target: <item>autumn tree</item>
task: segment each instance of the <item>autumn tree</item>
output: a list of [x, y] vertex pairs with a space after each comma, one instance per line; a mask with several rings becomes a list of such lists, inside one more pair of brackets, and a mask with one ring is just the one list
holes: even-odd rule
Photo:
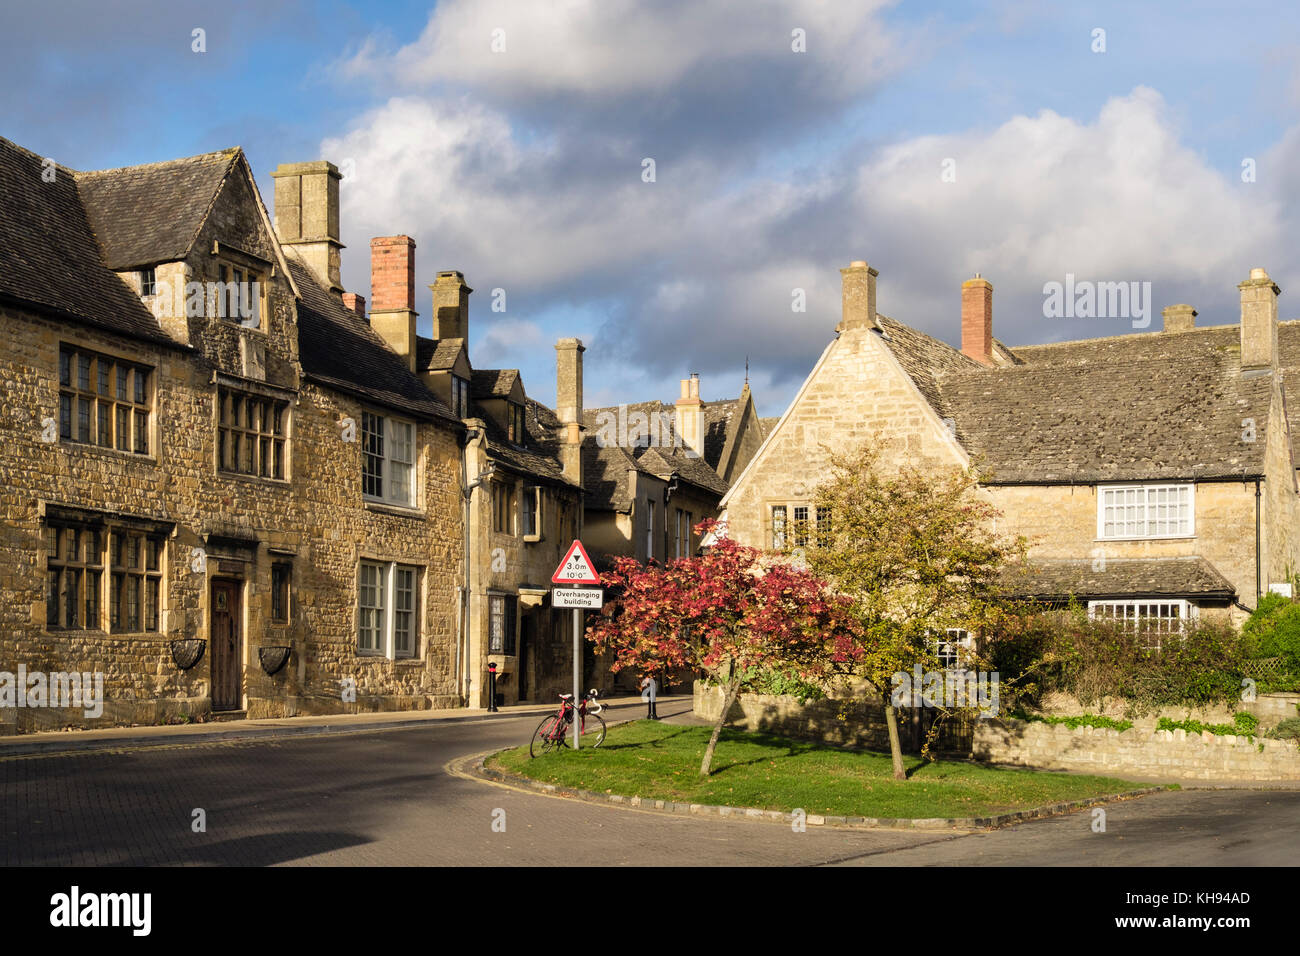
[[[617, 558], [613, 569], [601, 574], [601, 585], [614, 593], [614, 600], [588, 625], [587, 636], [599, 650], [613, 651], [615, 671], [628, 667], [653, 673], [679, 668], [700, 669], [723, 688], [723, 704], [701, 763], [700, 776], [707, 776], [721, 731], [747, 673], [757, 669], [776, 670], [812, 684], [827, 679], [835, 668], [850, 668], [861, 651], [856, 618], [849, 613], [851, 601], [828, 591], [825, 584], [805, 569], [779, 564], [765, 569], [763, 552], [723, 537], [701, 555], [673, 560], [664, 565], [642, 564], [628, 557]], [[697, 534], [706, 535], [716, 523], [710, 520], [697, 526]]]
[[931, 637], [954, 627], [974, 632], [993, 609], [993, 585], [1005, 566], [1024, 554], [1024, 540], [999, 534], [995, 525], [999, 512], [980, 494], [976, 471], [957, 467], [925, 470], [907, 464], [893, 471], [883, 468], [877, 443], [867, 442], [855, 450], [831, 455], [829, 476], [817, 488], [810, 520], [787, 530], [786, 551], [800, 550], [800, 562], [850, 600], [865, 645], [850, 671], [871, 685], [884, 706], [895, 779], [906, 779], [899, 737], [897, 714], [890, 692], [893, 674], [910, 671], [916, 663], [932, 669], [938, 663], [929, 646]]

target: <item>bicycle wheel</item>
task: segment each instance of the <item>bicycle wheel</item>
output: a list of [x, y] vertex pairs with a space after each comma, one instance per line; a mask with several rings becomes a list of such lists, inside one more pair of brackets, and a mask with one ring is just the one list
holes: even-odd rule
[[550, 752], [559, 745], [556, 732], [556, 725], [559, 719], [556, 715], [550, 715], [543, 719], [537, 728], [530, 742], [530, 757], [534, 758]]
[[[602, 717], [597, 714], [587, 714], [585, 725], [580, 733], [579, 742], [580, 749], [589, 749], [597, 747], [604, 741], [606, 733], [606, 726]], [[563, 740], [563, 745], [572, 748], [572, 727], [569, 726]]]

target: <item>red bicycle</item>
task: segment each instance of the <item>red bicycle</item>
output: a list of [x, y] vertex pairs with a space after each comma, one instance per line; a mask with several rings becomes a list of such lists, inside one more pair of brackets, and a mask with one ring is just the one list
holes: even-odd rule
[[[537, 728], [530, 742], [530, 757], [534, 758], [565, 746], [572, 746], [572, 729], [574, 709], [573, 694], [560, 694], [561, 707], [557, 713], [546, 717]], [[593, 688], [577, 707], [579, 722], [579, 748], [596, 748], [605, 740], [606, 726], [600, 714], [604, 706], [596, 701], [598, 691]]]

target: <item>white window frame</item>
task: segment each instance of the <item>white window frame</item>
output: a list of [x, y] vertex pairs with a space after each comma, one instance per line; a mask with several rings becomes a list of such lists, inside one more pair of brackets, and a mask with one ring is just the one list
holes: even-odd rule
[[[1140, 598], [1109, 600], [1091, 600], [1088, 605], [1088, 616], [1093, 619], [1097, 619], [1097, 611], [1102, 609], [1123, 610], [1123, 614], [1117, 615], [1113, 614], [1103, 615], [1102, 619], [1118, 620], [1135, 628], [1140, 620], [1154, 618], [1160, 621], [1179, 622], [1177, 627], [1159, 628], [1148, 630], [1146, 645], [1148, 649], [1160, 653], [1162, 646], [1162, 635], [1182, 635], [1188, 626], [1193, 625], [1199, 616], [1199, 606], [1185, 599], [1173, 599], [1165, 597], [1144, 597]], [[1162, 607], [1177, 608], [1179, 613], [1175, 618], [1139, 613], [1142, 607]]]
[[647, 552], [646, 557], [647, 562], [655, 558], [655, 521], [656, 511], [654, 499], [646, 499], [647, 512], [646, 545]]
[[[542, 540], [542, 506], [543, 498], [541, 486], [533, 486], [525, 485], [520, 500], [520, 529], [525, 542], [536, 542]], [[528, 504], [531, 500], [532, 506], [533, 526], [530, 532], [527, 519], [529, 511]]]
[[[357, 579], [358, 584], [356, 652], [362, 656], [381, 657], [391, 660], [416, 658], [419, 654], [421, 634], [423, 568], [417, 565], [369, 559], [364, 559], [358, 564]], [[397, 648], [397, 615], [400, 611], [411, 615], [410, 648], [402, 649]], [[399, 573], [411, 573], [410, 602], [412, 606], [408, 609], [398, 607]], [[363, 627], [364, 614], [367, 610], [377, 612], [375, 641], [374, 646], [362, 645], [363, 633], [375, 629]], [[376, 588], [379, 603], [375, 605], [362, 605], [367, 587]], [[372, 586], [364, 583], [367, 570], [375, 572], [375, 582]]]
[[[1102, 540], [1123, 540], [1181, 538], [1195, 537], [1195, 484], [1189, 482], [1144, 484], [1102, 485], [1097, 488], [1097, 539]], [[1149, 530], [1157, 524], [1156, 509], [1163, 506], [1153, 498], [1160, 493], [1169, 491], [1186, 492], [1186, 516], [1173, 519], [1180, 527], [1174, 532], [1156, 533]], [[1129, 533], [1127, 529], [1120, 533], [1106, 534], [1106, 512], [1108, 507], [1119, 508], [1136, 507], [1141, 509], [1142, 516], [1138, 521], [1142, 528], [1136, 533]], [[1137, 500], [1120, 504], [1114, 500], [1122, 495], [1133, 495]], [[1116, 520], [1110, 523], [1118, 525], [1130, 523]], [[1173, 507], [1180, 509], [1185, 506], [1181, 501]], [[1166, 523], [1173, 523], [1166, 517]]]
[[[963, 651], [969, 653], [974, 651], [974, 638], [968, 630], [961, 628], [946, 628], [942, 638], [936, 633], [927, 634], [927, 642], [929, 649], [944, 665], [944, 671], [955, 673], [964, 673], [967, 669], [963, 663]], [[951, 657], [951, 664], [946, 662]]]
[[[364, 409], [361, 439], [363, 497], [367, 500], [408, 508], [418, 508], [418, 428], [414, 422], [369, 409]], [[367, 415], [380, 423], [381, 448], [377, 457], [380, 461], [379, 479], [381, 494], [375, 495], [365, 491], [365, 469], [369, 446], [367, 436], [374, 433], [365, 430], [364, 423]], [[405, 494], [398, 493], [403, 484], [395, 478], [398, 466], [405, 469]], [[407, 458], [398, 458], [398, 453], [405, 446]], [[406, 437], [399, 437], [402, 430]]]

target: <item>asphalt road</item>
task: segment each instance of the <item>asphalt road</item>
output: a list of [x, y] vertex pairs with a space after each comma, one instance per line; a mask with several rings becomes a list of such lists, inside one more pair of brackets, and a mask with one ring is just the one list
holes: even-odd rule
[[[980, 865], [1292, 865], [1300, 856], [1300, 791], [1189, 791], [1162, 793], [1109, 806], [1104, 833], [1094, 832], [1090, 810], [997, 831], [954, 834], [809, 828], [798, 834], [783, 824], [679, 817], [542, 796], [448, 774], [444, 765], [460, 756], [523, 743], [539, 719], [532, 715], [415, 728], [0, 760], [0, 855], [5, 865], [546, 865]], [[639, 716], [643, 704], [608, 707], [611, 718]], [[197, 810], [204, 811], [205, 833], [193, 829]], [[505, 832], [492, 829], [504, 812]]]

